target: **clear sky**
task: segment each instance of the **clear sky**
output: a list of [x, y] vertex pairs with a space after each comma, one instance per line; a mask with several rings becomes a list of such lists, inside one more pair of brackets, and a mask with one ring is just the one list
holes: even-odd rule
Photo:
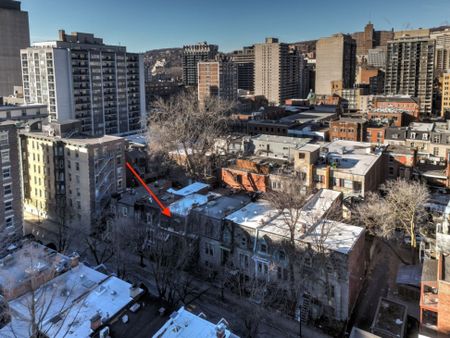
[[22, 9], [29, 11], [31, 36], [32, 41], [56, 39], [58, 29], [64, 29], [68, 32], [76, 31], [93, 33], [109, 44], [121, 44], [127, 46], [129, 51], [140, 52], [155, 48], [176, 47], [201, 41], [218, 44], [221, 51], [228, 51], [262, 41], [267, 36], [279, 37], [282, 42], [291, 42], [319, 38], [338, 32], [348, 33], [361, 30], [370, 19], [374, 24], [376, 29], [403, 29], [438, 26], [450, 23], [450, 0], [206, 0], [22, 0]]

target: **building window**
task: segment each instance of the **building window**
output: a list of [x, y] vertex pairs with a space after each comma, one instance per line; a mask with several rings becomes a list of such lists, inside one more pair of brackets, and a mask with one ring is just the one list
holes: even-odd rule
[[243, 268], [247, 268], [249, 265], [249, 256], [241, 253], [239, 255], [239, 259], [240, 267]]
[[11, 162], [10, 161], [10, 153], [8, 149], [4, 149], [6, 150], [1, 150], [1, 158], [2, 164], [7, 163]]
[[416, 137], [416, 133], [412, 132], [410, 136], [411, 139], [415, 139]]
[[12, 193], [12, 185], [10, 184], [8, 184], [4, 186], [4, 194], [5, 196], [13, 194]]
[[0, 147], [4, 146], [8, 146], [9, 145], [8, 138], [8, 133], [4, 132], [5, 133], [0, 133]]
[[308, 254], [306, 254], [305, 257], [304, 262], [306, 267], [312, 267], [312, 259], [310, 255]]
[[428, 140], [428, 134], [424, 133], [423, 135], [422, 133], [422, 140]]
[[286, 253], [282, 250], [280, 250], [279, 253], [279, 260], [284, 261], [286, 258]]
[[6, 218], [5, 221], [5, 225], [6, 227], [13, 226], [14, 224], [14, 217], [12, 216], [10, 216]]
[[267, 275], [268, 271], [268, 265], [264, 263], [260, 262], [258, 262], [257, 266], [258, 272], [259, 274], [264, 273], [262, 274]]
[[11, 174], [10, 167], [6, 167], [8, 168], [3, 168], [2, 170], [3, 178], [6, 179], [11, 177]]
[[128, 208], [127, 207], [123, 207], [122, 210], [122, 215], [125, 217], [127, 217], [128, 213]]
[[205, 254], [207, 255], [214, 256], [214, 254], [213, 245], [210, 243], [205, 243]]
[[439, 148], [438, 147], [434, 147], [433, 150], [433, 155], [435, 156], [439, 156]]
[[237, 175], [236, 177], [237, 181], [238, 184], [242, 185], [243, 181], [242, 176], [241, 175]]
[[79, 171], [80, 167], [79, 166], [79, 162], [76, 162], [75, 165], [76, 170]]
[[13, 210], [12, 209], [12, 201], [6, 201], [5, 204], [5, 209], [4, 207], [5, 212]]
[[264, 253], [267, 253], [267, 244], [263, 243], [261, 243], [260, 246], [260, 251]]
[[288, 280], [288, 273], [287, 269], [285, 269], [281, 267], [277, 267], [277, 276], [279, 280], [286, 280], [284, 281]]

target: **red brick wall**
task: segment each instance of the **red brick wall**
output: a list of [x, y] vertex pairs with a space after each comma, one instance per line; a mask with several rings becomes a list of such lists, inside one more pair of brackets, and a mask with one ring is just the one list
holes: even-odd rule
[[[253, 192], [257, 191], [266, 192], [268, 188], [268, 176], [263, 174], [250, 173], [243, 170], [226, 168], [222, 168], [221, 173], [221, 181], [225, 184], [234, 189], [244, 190], [246, 191]], [[239, 183], [238, 177], [240, 177], [241, 183]]]
[[450, 336], [450, 283], [443, 281], [439, 281], [439, 294], [438, 317], [438, 331], [440, 335]]

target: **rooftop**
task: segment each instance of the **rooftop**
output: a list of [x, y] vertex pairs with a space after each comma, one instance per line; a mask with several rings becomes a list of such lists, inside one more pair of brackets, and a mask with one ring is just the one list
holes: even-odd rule
[[407, 95], [395, 95], [393, 96], [376, 96], [376, 101], [379, 102], [397, 102], [414, 103], [418, 103], [417, 98]]
[[324, 147], [329, 151], [326, 154], [328, 162], [334, 165], [334, 170], [348, 172], [355, 175], [365, 175], [377, 161], [380, 158], [381, 152], [372, 152], [372, 146], [370, 143], [349, 141], [345, 140], [337, 140], [330, 143]]
[[188, 215], [191, 209], [196, 207], [207, 203], [209, 199], [208, 196], [210, 197], [214, 196], [210, 193], [207, 195], [203, 195], [194, 193], [176, 201], [170, 204], [169, 206], [171, 213], [179, 216], [183, 216], [183, 217]]
[[264, 200], [259, 200], [259, 201], [250, 203], [244, 207], [234, 212], [226, 217], [225, 219], [239, 225], [255, 229], [265, 225], [266, 224], [276, 217], [279, 213], [268, 201]]
[[232, 196], [223, 196], [209, 202], [199, 207], [195, 208], [195, 211], [202, 214], [215, 219], [221, 219], [225, 216], [237, 210], [247, 204], [251, 200], [245, 195], [236, 195]]
[[179, 190], [169, 189], [166, 191], [175, 195], [181, 196], [185, 197], [194, 193], [196, 193], [202, 190], [207, 189], [211, 186], [210, 185], [205, 183], [199, 182], [195, 182]]
[[409, 126], [410, 130], [413, 131], [428, 132], [433, 130], [434, 124], [434, 123], [413, 122], [412, 122]]
[[[87, 337], [91, 334], [90, 320], [95, 314], [100, 314], [102, 321], [106, 321], [119, 312], [133, 300], [130, 296], [130, 284], [113, 276], [109, 276], [80, 264], [74, 268], [62, 274], [48, 282], [35, 291], [33, 296], [38, 299], [38, 303], [35, 307], [38, 316], [42, 317], [40, 330], [50, 337], [56, 338], [61, 337]], [[23, 337], [28, 336], [31, 315], [30, 310], [31, 298], [33, 294], [30, 292], [8, 303], [12, 314], [12, 322], [0, 331], [2, 337]]]
[[[67, 267], [69, 262], [69, 258], [60, 254], [55, 251], [35, 242], [27, 242], [22, 247], [15, 250], [0, 260], [0, 287], [4, 293], [7, 289], [11, 295], [19, 296], [28, 291], [28, 288], [23, 289], [21, 286], [25, 285], [30, 279], [38, 273], [47, 276], [47, 280], [53, 277], [55, 273]], [[16, 288], [20, 288], [20, 292], [17, 291]]]
[[213, 338], [218, 338], [218, 330], [223, 331], [223, 337], [226, 338], [240, 338], [239, 337], [230, 332], [227, 327], [228, 325], [226, 321], [222, 319], [216, 324], [211, 323], [205, 319], [190, 312], [181, 307], [178, 311], [175, 311], [161, 329], [153, 335], [153, 338], [188, 338], [192, 337]]

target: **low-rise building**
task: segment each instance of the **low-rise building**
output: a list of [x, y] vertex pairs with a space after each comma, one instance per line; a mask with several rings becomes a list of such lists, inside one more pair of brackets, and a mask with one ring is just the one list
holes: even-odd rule
[[[303, 288], [298, 300], [291, 299], [290, 303], [297, 304], [297, 309], [304, 321], [325, 316], [337, 321], [345, 321], [351, 312], [362, 284], [364, 264], [356, 264], [364, 249], [364, 232], [363, 228], [325, 219], [333, 208], [340, 205], [341, 193], [328, 190], [321, 190], [311, 198], [299, 212], [300, 216], [296, 225], [295, 246], [295, 254], [289, 253], [284, 243], [290, 240], [291, 234], [283, 214], [271, 206], [270, 202], [262, 200], [248, 205], [226, 217], [226, 224], [234, 228], [234, 237], [233, 265], [246, 280], [254, 278], [270, 283], [280, 288], [289, 288], [291, 278], [302, 284]], [[322, 239], [321, 245], [329, 255], [325, 264], [333, 263], [327, 279], [322, 272], [312, 268], [318, 264], [318, 238]], [[294, 259], [292, 255], [297, 255], [304, 258], [303, 264]], [[294, 267], [289, 269], [289, 263], [294, 260]], [[317, 282], [328, 279], [324, 284]], [[294, 270], [294, 277], [289, 275]]]
[[308, 138], [297, 138], [293, 137], [279, 136], [262, 134], [251, 138], [251, 142], [253, 143], [254, 147], [254, 155], [263, 157], [278, 158], [278, 159], [291, 160], [294, 158], [294, 154], [293, 150], [300, 148], [312, 140]]
[[238, 336], [232, 333], [229, 329], [229, 324], [223, 317], [216, 325], [208, 321], [203, 313], [196, 315], [188, 311], [183, 307], [173, 313], [168, 321], [162, 326], [160, 330], [153, 335], [153, 338], [188, 338], [192, 337], [213, 338], [239, 338]]
[[101, 336], [105, 337], [109, 331], [109, 325], [125, 315], [136, 303], [144, 291], [112, 275], [107, 275], [78, 262], [78, 254], [70, 257], [61, 255], [48, 248], [34, 242], [24, 244], [2, 259], [2, 270], [1, 279], [2, 293], [7, 289], [8, 301], [5, 309], [9, 315], [6, 322], [0, 326], [0, 336], [5, 338], [26, 337], [36, 330], [38, 335], [58, 338], [67, 337], [74, 338], [78, 337]]
[[420, 317], [421, 331], [427, 335], [431, 334], [437, 337], [447, 337], [450, 333], [450, 260], [447, 253], [441, 253], [437, 259], [425, 259], [423, 264], [421, 288], [420, 309]]
[[343, 140], [354, 141], [361, 142], [365, 140], [365, 127], [366, 123], [367, 123], [365, 119], [346, 118], [342, 118], [335, 121], [330, 122], [330, 141]]
[[364, 196], [368, 191], [375, 191], [385, 178], [382, 168], [383, 164], [382, 157], [383, 150], [368, 143], [339, 140], [325, 145], [322, 148], [318, 145], [306, 145], [297, 151], [294, 162], [294, 167], [297, 172], [302, 172], [305, 178], [306, 184], [311, 187], [330, 189], [343, 192], [346, 195], [360, 195]]
[[377, 96], [374, 98], [373, 107], [375, 109], [379, 109], [393, 111], [403, 111], [412, 116], [417, 121], [419, 117], [420, 107], [420, 102], [418, 98], [406, 95], [395, 95], [393, 96]]
[[0, 121], [6, 120], [23, 121], [40, 118], [46, 118], [48, 115], [47, 105], [42, 104], [38, 104], [6, 105], [0, 105]]

